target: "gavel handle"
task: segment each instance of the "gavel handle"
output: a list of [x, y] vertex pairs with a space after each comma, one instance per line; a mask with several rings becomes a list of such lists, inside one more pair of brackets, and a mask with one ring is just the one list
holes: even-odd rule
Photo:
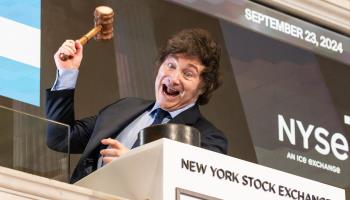
[[[102, 25], [99, 25], [97, 26], [92, 29], [78, 40], [81, 45], [84, 45], [92, 38], [102, 30]], [[62, 61], [65, 61], [69, 59], [71, 59], [74, 57], [71, 55], [67, 55], [63, 53], [61, 53], [60, 52], [59, 57]]]

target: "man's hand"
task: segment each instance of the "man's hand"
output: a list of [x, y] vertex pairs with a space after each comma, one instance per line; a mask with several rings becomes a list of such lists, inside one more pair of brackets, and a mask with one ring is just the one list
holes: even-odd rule
[[[81, 61], [83, 57], [83, 46], [77, 41], [70, 40], [66, 40], [54, 55], [54, 59], [56, 64], [57, 69], [78, 69], [81, 63]], [[59, 58], [59, 54], [61, 54], [61, 53], [65, 54], [68, 56], [73, 56], [73, 58], [63, 61]]]
[[117, 140], [109, 138], [107, 139], [105, 139], [101, 140], [101, 143], [105, 145], [109, 145], [109, 148], [101, 150], [100, 153], [103, 157], [103, 163], [106, 164], [112, 161], [116, 158], [117, 158], [126, 153], [130, 150], [127, 148], [121, 143]]

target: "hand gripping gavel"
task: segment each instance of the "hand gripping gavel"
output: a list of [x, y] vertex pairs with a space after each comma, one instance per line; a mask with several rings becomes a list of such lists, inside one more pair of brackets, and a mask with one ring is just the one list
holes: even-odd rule
[[[94, 25], [96, 26], [78, 40], [81, 45], [83, 45], [87, 43], [90, 39], [94, 37], [97, 40], [108, 40], [112, 38], [113, 36], [113, 24], [114, 18], [113, 20], [114, 13], [112, 8], [105, 6], [100, 6], [95, 9], [94, 14]], [[60, 53], [59, 58], [63, 61], [73, 58], [73, 56]]]

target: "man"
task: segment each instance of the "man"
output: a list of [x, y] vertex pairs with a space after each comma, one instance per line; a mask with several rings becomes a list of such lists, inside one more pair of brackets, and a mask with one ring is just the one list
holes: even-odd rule
[[[52, 89], [47, 91], [46, 114], [51, 119], [71, 125], [70, 148], [71, 153], [83, 153], [71, 178], [71, 182], [75, 182], [103, 165], [108, 163], [129, 151], [134, 145], [137, 139], [137, 135], [140, 130], [155, 123], [173, 123], [186, 124], [197, 128], [201, 133], [201, 147], [221, 153], [227, 153], [227, 141], [224, 135], [201, 115], [198, 107], [207, 103], [212, 92], [219, 87], [219, 72], [220, 48], [207, 32], [201, 29], [189, 29], [180, 32], [169, 39], [165, 47], [161, 49], [157, 62], [158, 72], [155, 82], [155, 102], [136, 98], [124, 98], [102, 109], [98, 115], [80, 120], [74, 120], [74, 89], [79, 67], [82, 59], [83, 47], [77, 42], [68, 39], [59, 49], [54, 56], [58, 72], [56, 81]], [[50, 148], [59, 151], [67, 151], [67, 133], [49, 126], [47, 142]], [[70, 60], [62, 61], [58, 58], [60, 53], [73, 56]]]

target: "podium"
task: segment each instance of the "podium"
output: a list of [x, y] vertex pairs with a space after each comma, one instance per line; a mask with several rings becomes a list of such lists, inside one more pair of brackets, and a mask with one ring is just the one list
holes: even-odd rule
[[345, 200], [345, 191], [342, 189], [301, 177], [217, 153], [189, 145], [166, 139], [161, 139], [134, 149], [128, 153], [108, 164], [86, 177], [76, 183], [76, 185], [134, 200], [190, 200], [214, 200], [223, 199], [227, 200], [238, 199], [281, 200], [286, 199], [296, 199], [341, 200]]

